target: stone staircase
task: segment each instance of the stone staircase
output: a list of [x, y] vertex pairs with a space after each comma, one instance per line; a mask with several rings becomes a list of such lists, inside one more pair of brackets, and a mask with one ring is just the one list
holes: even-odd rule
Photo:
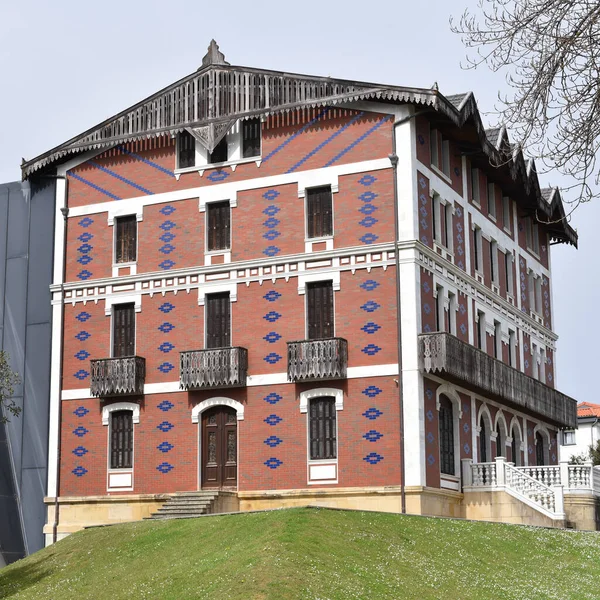
[[213, 491], [181, 492], [170, 496], [167, 502], [147, 519], [159, 520], [181, 518], [191, 518], [211, 513], [215, 501], [219, 494], [219, 490]]

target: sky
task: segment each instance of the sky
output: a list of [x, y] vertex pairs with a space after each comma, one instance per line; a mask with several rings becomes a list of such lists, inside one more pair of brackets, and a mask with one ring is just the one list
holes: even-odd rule
[[[415, 2], [373, 0], [366, 4], [350, 0], [334, 2], [307, 0], [301, 3], [231, 0], [221, 4], [192, 1], [108, 0], [91, 4], [72, 0], [6, 0], [0, 4], [0, 182], [19, 180], [21, 158], [31, 159], [126, 108], [198, 68], [212, 37], [231, 64], [308, 74], [428, 88], [436, 82], [444, 95], [473, 91], [486, 124], [495, 124], [493, 113], [498, 93], [508, 91], [504, 73], [493, 73], [484, 67], [474, 71], [461, 68], [467, 54], [459, 37], [450, 31], [449, 17], [458, 17], [467, 6], [474, 7], [474, 0], [423, 0]], [[595, 299], [600, 292], [600, 279], [594, 261], [594, 227], [600, 220], [600, 200], [577, 208], [570, 223], [579, 233], [579, 250], [563, 245], [552, 246], [554, 327], [560, 337], [556, 359], [558, 389], [580, 401], [600, 402], [595, 396], [594, 371], [596, 365], [592, 342], [600, 336], [600, 320], [594, 317]], [[561, 185], [561, 176], [550, 174], [541, 178], [542, 185]]]

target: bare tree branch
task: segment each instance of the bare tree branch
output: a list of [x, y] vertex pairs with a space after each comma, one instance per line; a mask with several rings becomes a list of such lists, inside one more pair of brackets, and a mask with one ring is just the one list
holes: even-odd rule
[[4, 351], [0, 351], [0, 423], [4, 423], [8, 421], [7, 413], [14, 416], [18, 416], [22, 410], [11, 397], [14, 390], [14, 386], [20, 384], [20, 378], [18, 374], [12, 371], [8, 362], [8, 354]]

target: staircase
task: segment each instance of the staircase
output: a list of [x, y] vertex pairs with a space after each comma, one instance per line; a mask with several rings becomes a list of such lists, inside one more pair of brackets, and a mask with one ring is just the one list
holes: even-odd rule
[[191, 518], [211, 513], [215, 501], [219, 494], [219, 490], [211, 491], [182, 492], [170, 496], [167, 502], [147, 519], [159, 520], [181, 518]]

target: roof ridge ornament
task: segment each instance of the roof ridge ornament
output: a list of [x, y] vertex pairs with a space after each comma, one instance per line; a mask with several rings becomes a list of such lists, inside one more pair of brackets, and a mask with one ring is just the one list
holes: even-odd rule
[[231, 64], [227, 62], [223, 53], [219, 51], [219, 46], [213, 38], [209, 45], [207, 54], [203, 58], [201, 67], [197, 70], [200, 70], [211, 65], [227, 65]]

